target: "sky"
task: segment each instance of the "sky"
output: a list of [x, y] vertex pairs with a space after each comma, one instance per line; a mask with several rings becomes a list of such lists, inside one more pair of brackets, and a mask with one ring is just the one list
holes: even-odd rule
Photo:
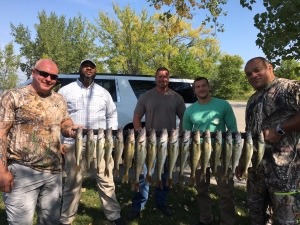
[[[22, 24], [33, 32], [32, 35], [35, 36], [34, 24], [39, 22], [37, 17], [39, 12], [45, 10], [48, 16], [51, 12], [55, 12], [59, 16], [63, 15], [67, 18], [71, 18], [80, 14], [91, 22], [98, 18], [98, 13], [101, 11], [113, 16], [114, 14], [112, 7], [113, 3], [117, 4], [122, 8], [126, 6], [129, 6], [135, 10], [137, 14], [143, 9], [149, 10], [149, 15], [151, 15], [155, 12], [153, 7], [150, 7], [148, 2], [145, 0], [50, 0], [14, 0], [4, 1], [1, 2], [0, 27], [0, 49], [3, 50], [6, 44], [14, 40], [10, 33], [11, 32], [10, 23], [16, 26]], [[225, 32], [217, 34], [216, 38], [219, 40], [221, 52], [232, 55], [240, 55], [246, 63], [250, 58], [258, 56], [265, 56], [261, 49], [255, 44], [256, 37], [259, 30], [255, 28], [253, 18], [256, 13], [263, 11], [262, 0], [258, 0], [258, 4], [254, 5], [253, 11], [241, 7], [238, 0], [228, 0], [227, 5], [223, 7], [228, 13], [226, 17], [221, 18], [220, 22], [224, 23]], [[192, 24], [196, 27], [200, 24], [201, 19], [200, 15], [196, 15], [192, 21]], [[24, 76], [19, 79], [24, 79], [25, 75]], [[199, 14], [204, 12], [199, 11]]]

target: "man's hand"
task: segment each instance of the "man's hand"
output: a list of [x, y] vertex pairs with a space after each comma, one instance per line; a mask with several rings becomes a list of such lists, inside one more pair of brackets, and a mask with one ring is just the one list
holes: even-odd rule
[[6, 169], [7, 170], [0, 171], [0, 190], [1, 192], [5, 192], [10, 193], [13, 188], [14, 178], [11, 172]]
[[282, 136], [281, 136], [277, 133], [275, 128], [268, 128], [263, 130], [264, 138], [264, 139], [267, 144], [275, 144], [279, 142]]

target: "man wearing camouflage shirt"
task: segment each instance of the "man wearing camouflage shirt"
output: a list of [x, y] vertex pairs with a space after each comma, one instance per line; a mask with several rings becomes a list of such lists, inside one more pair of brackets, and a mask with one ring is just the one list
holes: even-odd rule
[[[263, 57], [257, 57], [250, 60], [246, 63], [245, 70], [246, 75], [250, 84], [256, 91], [248, 101], [246, 111], [246, 130], [251, 131], [253, 137], [257, 136], [262, 130], [266, 144], [264, 157], [262, 161], [256, 169], [252, 168], [248, 169], [247, 191], [250, 216], [252, 225], [259, 225], [266, 224], [267, 218], [266, 210], [267, 202], [266, 198], [270, 198], [273, 211], [273, 219], [276, 224], [299, 224], [300, 220], [300, 161], [299, 154], [300, 146], [299, 142], [300, 138], [300, 106], [299, 102], [300, 92], [300, 81], [277, 78], [274, 74], [272, 65]], [[241, 177], [243, 167], [240, 165], [237, 170], [237, 177]]]
[[75, 137], [78, 126], [73, 124], [68, 112], [66, 103], [61, 95], [52, 90], [57, 83], [58, 75], [58, 68], [55, 62], [50, 59], [41, 59], [37, 61], [32, 69], [32, 83], [25, 87], [8, 90], [0, 96], [0, 191], [3, 192], [3, 200], [5, 204], [7, 219], [9, 225], [29, 225], [33, 224], [33, 219], [36, 208], [37, 214], [37, 224], [42, 225], [54, 225], [59, 223], [62, 182], [62, 153], [61, 134], [68, 137]]

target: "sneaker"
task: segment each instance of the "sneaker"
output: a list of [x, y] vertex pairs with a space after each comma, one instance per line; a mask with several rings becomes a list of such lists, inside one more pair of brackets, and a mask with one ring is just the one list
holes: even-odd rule
[[137, 218], [141, 218], [141, 215], [139, 211], [132, 210], [128, 213], [127, 218], [129, 220], [133, 220]]
[[162, 206], [158, 207], [158, 209], [159, 210], [165, 215], [169, 217], [173, 215], [174, 213], [169, 207], [165, 206]]
[[125, 224], [121, 217], [117, 219], [112, 222], [113, 225], [125, 225]]

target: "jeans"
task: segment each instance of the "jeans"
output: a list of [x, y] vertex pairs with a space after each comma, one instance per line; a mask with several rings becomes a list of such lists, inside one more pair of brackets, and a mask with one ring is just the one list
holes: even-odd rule
[[[139, 177], [139, 190], [137, 193], [135, 190], [132, 200], [132, 210], [135, 211], [139, 212], [144, 209], [149, 196], [149, 184], [145, 179], [145, 177], [147, 173], [147, 168], [145, 164], [144, 163], [143, 172]], [[163, 189], [159, 187], [155, 187], [155, 196], [154, 194], [156, 206], [159, 208], [165, 206], [166, 206], [167, 197], [169, 190], [169, 189], [166, 185], [167, 177], [168, 179], [167, 163], [165, 163], [164, 167], [164, 171], [162, 175]], [[151, 171], [152, 176], [154, 171]]]
[[35, 209], [37, 209], [37, 225], [52, 225], [60, 223], [59, 222], [62, 182], [62, 177], [61, 173], [57, 174], [52, 174], [48, 172], [41, 172], [17, 163], [13, 163], [8, 167], [14, 177], [14, 187], [10, 193], [3, 193], [3, 200], [5, 204], [8, 224], [11, 225], [32, 225]]

